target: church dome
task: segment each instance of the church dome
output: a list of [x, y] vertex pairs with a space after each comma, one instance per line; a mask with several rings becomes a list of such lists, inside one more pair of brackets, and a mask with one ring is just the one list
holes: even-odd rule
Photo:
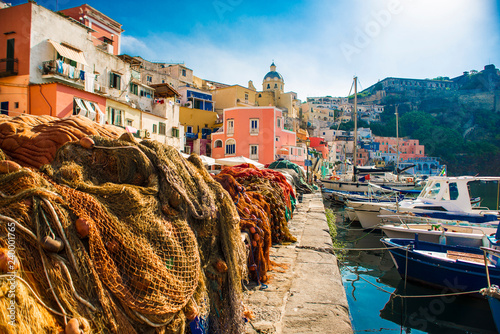
[[283, 78], [281, 74], [276, 71], [276, 66], [273, 61], [271, 67], [271, 71], [269, 71], [265, 76], [263, 81], [272, 80], [278, 79], [277, 80], [283, 81]]

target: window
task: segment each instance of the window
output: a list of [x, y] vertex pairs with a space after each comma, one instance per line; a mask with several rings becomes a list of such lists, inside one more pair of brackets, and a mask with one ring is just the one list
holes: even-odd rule
[[133, 94], [138, 95], [138, 85], [133, 83], [130, 83], [130, 92]]
[[113, 88], [120, 90], [121, 88], [121, 76], [118, 74], [111, 72], [110, 73], [110, 87]]
[[459, 196], [459, 192], [458, 187], [456, 182], [452, 182], [449, 184], [450, 196], [450, 200], [457, 200]]
[[115, 109], [110, 107], [108, 110], [108, 122], [111, 124], [118, 126], [123, 126], [123, 111], [118, 109]]
[[214, 147], [217, 148], [221, 148], [222, 146], [222, 140], [216, 140], [214, 144]]
[[228, 155], [236, 154], [235, 153], [235, 140], [233, 139], [228, 139], [226, 142], [225, 154]]
[[184, 76], [185, 78], [186, 74], [186, 70], [184, 69], [182, 69], [182, 76]]
[[192, 126], [188, 126], [186, 127], [187, 133], [193, 133], [193, 129]]
[[177, 128], [172, 128], [172, 136], [176, 138], [179, 138], [179, 129]]
[[281, 118], [278, 118], [277, 120], [277, 124], [278, 128], [281, 128]]
[[270, 84], [267, 84], [267, 89], [270, 89]]
[[158, 134], [159, 133], [161, 135], [165, 135], [166, 133], [166, 124], [162, 122], [159, 122]]
[[127, 126], [132, 126], [133, 124], [133, 120], [129, 119], [126, 119]]
[[259, 119], [250, 119], [250, 134], [258, 134], [259, 132]]
[[157, 133], [158, 129], [158, 125], [157, 124], [153, 124], [152, 131], [152, 133]]
[[189, 154], [191, 154], [191, 146], [186, 145], [185, 147], [184, 145], [184, 153]]
[[153, 98], [153, 91], [149, 89], [145, 88], [142, 88], [141, 86], [140, 92], [140, 96], [142, 97]]
[[15, 39], [8, 39], [7, 42], [7, 51], [6, 56], [7, 60], [6, 65], [6, 70], [9, 71], [13, 71], [14, 69], [15, 48]]
[[19, 102], [14, 102], [14, 108], [17, 109], [19, 108]]
[[248, 103], [249, 96], [248, 93], [245, 93], [245, 103]]
[[276, 82], [274, 88], [278, 88], [278, 84], [277, 86]]
[[250, 145], [250, 154], [249, 158], [251, 159], [258, 160], [258, 145]]
[[148, 83], [152, 83], [152, 76], [147, 75], [146, 78], [146, 80]]
[[233, 135], [234, 133], [234, 119], [233, 121], [232, 119], [227, 121], [227, 134], [229, 135]]
[[275, 140], [277, 143], [280, 139], [280, 138], [278, 135], [276, 138], [275, 136]]

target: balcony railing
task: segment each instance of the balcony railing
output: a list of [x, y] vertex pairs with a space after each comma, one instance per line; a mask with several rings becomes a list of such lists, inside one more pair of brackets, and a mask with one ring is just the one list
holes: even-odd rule
[[13, 76], [18, 74], [18, 59], [16, 58], [3, 58], [5, 59], [0, 59], [0, 77], [2, 77]]
[[258, 161], [259, 157], [259, 155], [257, 154], [250, 154], [249, 158], [253, 160], [254, 160]]
[[260, 129], [256, 128], [257, 129], [254, 128], [250, 129], [250, 134], [259, 134], [259, 130]]
[[56, 60], [43, 61], [41, 70], [43, 75], [50, 75], [60, 77], [76, 83], [83, 84], [85, 77], [85, 72], [74, 67], [68, 64], [61, 63]]

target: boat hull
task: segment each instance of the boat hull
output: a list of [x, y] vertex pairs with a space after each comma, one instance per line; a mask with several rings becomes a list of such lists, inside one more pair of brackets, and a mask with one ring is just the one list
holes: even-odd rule
[[500, 299], [496, 298], [492, 296], [490, 296], [489, 295], [488, 300], [492, 314], [498, 332], [500, 333]]
[[[368, 182], [355, 182], [335, 180], [321, 180], [323, 186], [326, 188], [338, 191], [351, 192], [367, 192], [371, 189]], [[411, 190], [415, 189], [415, 183], [410, 183], [388, 182], [381, 183], [371, 182], [377, 185], [382, 186], [404, 190]]]
[[[418, 240], [433, 243], [439, 243], [444, 233], [440, 230], [430, 230], [428, 224], [394, 225], [390, 224], [381, 226], [381, 229], [388, 238], [399, 238], [414, 239], [416, 234], [418, 234]], [[447, 245], [457, 245], [471, 247], [476, 247], [487, 246], [489, 243], [484, 233], [458, 232], [449, 231], [455, 226], [442, 226], [448, 230], [444, 232], [445, 241]], [[492, 233], [496, 230], [492, 228], [487, 231]]]
[[[403, 280], [406, 277], [410, 280], [438, 287], [445, 288], [446, 293], [457, 291], [478, 291], [488, 284], [486, 276], [486, 272], [484, 264], [475, 263], [463, 260], [458, 260], [442, 259], [432, 256], [427, 253], [420, 253], [421, 251], [440, 253], [450, 250], [458, 252], [482, 255], [481, 249], [458, 246], [450, 246], [407, 239], [389, 239], [385, 238], [380, 241], [388, 247], [398, 271]], [[490, 279], [492, 284], [500, 284], [500, 269], [490, 265], [489, 267]], [[408, 246], [414, 249], [397, 248], [392, 247], [403, 247]]]

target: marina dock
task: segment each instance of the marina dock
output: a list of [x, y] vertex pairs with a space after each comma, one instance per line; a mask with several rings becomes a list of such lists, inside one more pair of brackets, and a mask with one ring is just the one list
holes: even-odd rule
[[246, 294], [246, 304], [254, 314], [255, 318], [246, 324], [246, 333], [340, 333], [352, 333], [348, 305], [336, 257], [332, 253], [332, 242], [330, 235], [321, 194], [318, 192], [304, 196], [302, 202], [298, 204], [293, 219], [289, 221], [289, 227], [293, 235], [297, 237], [297, 243], [285, 245], [276, 245], [271, 248], [271, 259], [275, 264], [274, 269], [269, 272], [271, 279], [267, 286], [250, 286]]

